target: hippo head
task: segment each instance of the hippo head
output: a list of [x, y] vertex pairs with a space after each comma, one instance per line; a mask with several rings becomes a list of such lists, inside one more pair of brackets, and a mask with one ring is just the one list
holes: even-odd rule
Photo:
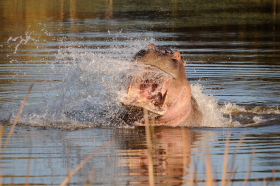
[[[194, 123], [193, 119], [189, 119], [191, 115], [193, 115], [194, 110], [198, 110], [196, 102], [192, 95], [190, 86], [186, 75], [184, 63], [179, 51], [173, 51], [169, 48], [163, 47], [156, 47], [153, 43], [145, 49], [141, 50], [135, 55], [133, 60], [138, 68], [136, 72], [133, 75], [130, 82], [126, 98], [122, 100], [123, 104], [132, 107], [144, 108], [148, 110], [151, 117], [155, 118], [153, 125], [182, 126], [197, 126], [198, 124]], [[143, 120], [139, 120], [132, 123], [135, 125], [143, 125]], [[133, 111], [131, 115], [137, 115]]]

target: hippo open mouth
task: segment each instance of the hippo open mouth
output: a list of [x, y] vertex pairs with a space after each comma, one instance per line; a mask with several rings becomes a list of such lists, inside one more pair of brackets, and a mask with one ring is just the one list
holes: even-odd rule
[[190, 85], [186, 76], [186, 70], [184, 65], [184, 61], [179, 51], [172, 51], [170, 48], [158, 46], [158, 47], [151, 43], [148, 47], [137, 52], [132, 61], [136, 67], [135, 71], [131, 72], [131, 77], [128, 88], [126, 97], [121, 101], [128, 108], [126, 114], [122, 117], [125, 122], [140, 126], [146, 125], [143, 119], [143, 108], [148, 110], [149, 118], [152, 122], [152, 126], [199, 126], [201, 122], [201, 114], [196, 101], [192, 94]]
[[155, 114], [160, 115], [164, 115], [167, 111], [166, 99], [168, 95], [167, 85], [172, 77], [168, 74], [155, 67], [150, 66], [146, 65], [143, 69], [131, 78], [130, 84], [128, 89], [127, 96], [122, 102], [127, 105], [144, 108]]

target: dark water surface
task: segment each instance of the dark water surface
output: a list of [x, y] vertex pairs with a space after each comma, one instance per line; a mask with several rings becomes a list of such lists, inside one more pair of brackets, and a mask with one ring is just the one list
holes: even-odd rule
[[[88, 156], [109, 141], [115, 141], [100, 151], [71, 179], [71, 185], [84, 185], [90, 181], [95, 185], [128, 185], [149, 184], [146, 140], [144, 127], [130, 128], [121, 127], [117, 116], [121, 110], [120, 97], [122, 93], [120, 87], [125, 79], [125, 74], [130, 73], [130, 59], [138, 51], [152, 42], [160, 46], [167, 46], [180, 51], [186, 62], [187, 75], [192, 85], [194, 95], [198, 101], [204, 116], [204, 128], [197, 129], [158, 127], [153, 130], [153, 164], [156, 185], [189, 185], [195, 171], [199, 185], [205, 185], [207, 149], [210, 153], [213, 175], [218, 185], [222, 185], [224, 153], [227, 136], [230, 131], [229, 156], [229, 170], [236, 171], [230, 181], [232, 185], [243, 185], [250, 167], [250, 174], [246, 185], [280, 185], [280, 113], [279, 109], [280, 91], [280, 0], [205, 1], [181, 0], [171, 1], [159, 0], [151, 1], [109, 0], [35, 1], [31, 0], [19, 1], [0, 1], [0, 120], [4, 123], [9, 117], [13, 121], [28, 88], [33, 82], [34, 85], [16, 130], [7, 148], [1, 156], [0, 165], [3, 184], [22, 185], [29, 181], [31, 185], [59, 185], [71, 171]], [[237, 152], [235, 151], [241, 138], [243, 140]], [[6, 131], [1, 141], [8, 139]]]

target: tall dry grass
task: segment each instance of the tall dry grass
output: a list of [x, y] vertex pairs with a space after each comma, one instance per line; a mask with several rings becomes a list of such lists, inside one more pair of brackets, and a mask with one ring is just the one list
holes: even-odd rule
[[[236, 161], [238, 155], [238, 151], [244, 140], [245, 134], [242, 136], [234, 150], [233, 155], [229, 158], [230, 153], [229, 151], [230, 143], [230, 139], [231, 133], [229, 132], [227, 136], [226, 141], [224, 152], [224, 157], [222, 170], [222, 174], [220, 178], [215, 178], [215, 172], [213, 172], [213, 168], [212, 164], [211, 155], [208, 148], [206, 148], [206, 155], [205, 153], [206, 159], [205, 163], [206, 169], [205, 180], [199, 180], [199, 172], [196, 171], [196, 162], [191, 162], [189, 170], [189, 180], [187, 180], [186, 185], [190, 186], [194, 186], [201, 185], [201, 182], [205, 182], [205, 186], [218, 186], [216, 185], [227, 186], [231, 185], [234, 181], [234, 177], [237, 172]], [[153, 167], [154, 163], [153, 146], [156, 144], [153, 144], [153, 129], [151, 125], [151, 121], [149, 121], [148, 115], [148, 111], [144, 108], [145, 129], [146, 135], [146, 143], [148, 152], [147, 156], [148, 162], [148, 171], [149, 185], [152, 186], [157, 185], [155, 181], [155, 175]], [[243, 180], [243, 184], [244, 186], [248, 185], [248, 181], [250, 180], [250, 175], [255, 153], [254, 150], [251, 155], [250, 162], [245, 178]], [[269, 186], [268, 180], [264, 179], [262, 180], [256, 180], [256, 184], [264, 186]], [[273, 174], [271, 182], [276, 186], [277, 176], [275, 171], [271, 173]], [[182, 139], [184, 140], [184, 134]], [[184, 152], [184, 149], [181, 151]], [[187, 166], [185, 166], [187, 170]]]
[[[215, 186], [219, 184], [217, 180], [221, 180], [221, 186], [228, 186], [233, 182], [233, 178], [236, 172], [235, 162], [236, 160], [238, 150], [242, 143], [244, 138], [244, 136], [239, 140], [238, 144], [235, 149], [233, 157], [229, 163], [229, 154], [230, 136], [230, 132], [227, 137], [225, 146], [224, 155], [223, 170], [221, 179], [214, 179], [215, 175], [212, 168], [212, 164], [211, 155], [208, 148], [206, 151], [206, 171], [205, 186]], [[148, 171], [149, 185], [152, 186], [156, 185], [153, 164], [153, 127], [150, 122], [148, 116], [148, 112], [145, 108], [144, 111], [145, 128], [146, 136], [146, 143], [148, 151]], [[6, 130], [9, 123], [10, 123], [10, 118], [4, 126], [0, 125], [0, 161], [2, 158], [2, 156], [5, 151], [14, 132], [16, 126], [18, 122], [23, 110], [29, 95], [31, 92], [33, 84], [31, 84], [23, 100], [16, 117], [9, 132], [7, 139], [4, 143], [3, 139], [3, 135]], [[114, 140], [111, 140], [99, 148], [83, 160], [74, 170], [69, 172], [68, 176], [61, 182], [60, 186], [71, 185], [71, 178], [92, 158], [100, 151], [114, 142]], [[195, 186], [201, 182], [198, 177], [198, 173], [196, 170], [196, 162], [192, 162], [190, 166], [189, 176], [189, 180], [187, 180], [187, 185], [191, 186]], [[243, 185], [246, 186], [250, 177], [252, 164], [254, 157], [255, 152], [253, 152], [251, 157], [249, 166], [246, 175], [244, 179]], [[31, 159], [30, 157], [27, 169], [26, 181], [25, 186], [29, 185], [30, 172], [31, 166]], [[89, 179], [91, 181], [84, 186], [87, 186], [94, 184], [94, 180], [90, 179], [94, 176], [94, 168], [89, 174]], [[267, 186], [269, 182], [265, 179], [261, 180], [255, 180], [260, 185]], [[272, 182], [276, 185], [277, 178], [275, 170], [272, 177]], [[2, 186], [2, 169], [0, 169], [0, 186]], [[10, 184], [13, 185], [13, 179]]]
[[[3, 135], [7, 128], [10, 122], [10, 120], [9, 118], [3, 128], [1, 122], [0, 125], [0, 161], [2, 158], [2, 156], [6, 149], [13, 134], [15, 130], [15, 128], [18, 123], [20, 117], [22, 113], [27, 100], [29, 95], [31, 92], [33, 85], [33, 83], [32, 83], [29, 88], [22, 102], [16, 117], [9, 132], [7, 139], [5, 142], [3, 147], [2, 148], [3, 139]], [[96, 153], [97, 153], [114, 142], [114, 140], [111, 140], [104, 145], [100, 147], [86, 158], [76, 167], [73, 171], [69, 172], [68, 176], [64, 179], [60, 185], [61, 186], [68, 184], [70, 185], [70, 181], [73, 176], [92, 158], [94, 157]], [[31, 167], [31, 158], [29, 158], [28, 161], [27, 171], [26, 180], [25, 186], [29, 186], [30, 173]], [[2, 169], [0, 169], [0, 186], [2, 186]], [[9, 185], [13, 185], [12, 183]], [[92, 183], [88, 184], [91, 185]]]
[[6, 148], [14, 132], [16, 126], [21, 115], [27, 100], [29, 95], [31, 92], [33, 85], [33, 83], [32, 83], [28, 90], [28, 91], [25, 96], [20, 107], [17, 115], [14, 121], [8, 136], [3, 148], [3, 150], [1, 147], [1, 150], [5, 151]]
[[71, 179], [83, 166], [92, 158], [100, 151], [114, 142], [114, 140], [112, 140], [108, 142], [104, 145], [100, 147], [86, 158], [72, 171], [68, 174], [68, 175], [63, 181], [60, 185], [61, 186], [65, 186], [66, 184], [70, 184], [70, 181]]
[[[2, 157], [6, 149], [13, 134], [16, 126], [18, 122], [23, 110], [29, 95], [31, 92], [33, 85], [33, 83], [32, 83], [29, 88], [22, 102], [17, 115], [14, 121], [7, 138], [5, 142], [3, 147], [2, 148], [3, 139], [3, 135], [6, 130], [8, 125], [10, 122], [10, 117], [3, 128], [1, 123], [0, 125], [0, 160], [2, 160]], [[29, 184], [29, 176], [31, 160], [29, 158], [29, 161], [27, 171], [26, 182], [25, 186], [28, 186]], [[0, 186], [2, 186], [2, 169], [1, 167], [0, 178]]]
[[154, 186], [155, 185], [154, 178], [153, 160], [152, 138], [151, 127], [148, 116], [148, 110], [144, 108], [144, 115], [145, 127], [146, 139], [146, 143], [148, 150], [148, 155], [147, 153], [148, 159], [148, 166], [149, 184], [150, 186]]

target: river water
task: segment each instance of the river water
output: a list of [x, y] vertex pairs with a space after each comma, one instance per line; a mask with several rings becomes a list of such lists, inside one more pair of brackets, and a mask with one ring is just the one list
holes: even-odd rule
[[[180, 128], [156, 127], [153, 132], [153, 171], [156, 185], [191, 185], [192, 177], [198, 185], [206, 185], [207, 177], [207, 158], [211, 158], [212, 176], [216, 185], [222, 185], [222, 179], [225, 172], [231, 185], [280, 185], [280, 113], [279, 109], [280, 91], [280, 1], [242, 0], [231, 1], [179, 0], [134, 1], [126, 0], [40, 1], [26, 0], [24, 1], [0, 1], [0, 121], [4, 125], [8, 119], [13, 122], [29, 86], [33, 83], [33, 87], [14, 133], [6, 149], [2, 148], [1, 165], [2, 184], [58, 185], [88, 156], [102, 147], [77, 173], [71, 180], [71, 185], [84, 185], [88, 183], [95, 185], [132, 185], [149, 184], [148, 161], [145, 132], [144, 128], [124, 125], [119, 118], [122, 108], [120, 99], [123, 95], [123, 86], [127, 79], [127, 74], [131, 73], [131, 59], [136, 52], [152, 43], [159, 46], [166, 46], [180, 51], [186, 62], [187, 77], [192, 85], [192, 90], [203, 113], [203, 128]], [[224, 155], [228, 138], [228, 172], [224, 170]], [[11, 125], [9, 125], [2, 138], [2, 145], [7, 138]], [[112, 144], [104, 145], [112, 140]]]

